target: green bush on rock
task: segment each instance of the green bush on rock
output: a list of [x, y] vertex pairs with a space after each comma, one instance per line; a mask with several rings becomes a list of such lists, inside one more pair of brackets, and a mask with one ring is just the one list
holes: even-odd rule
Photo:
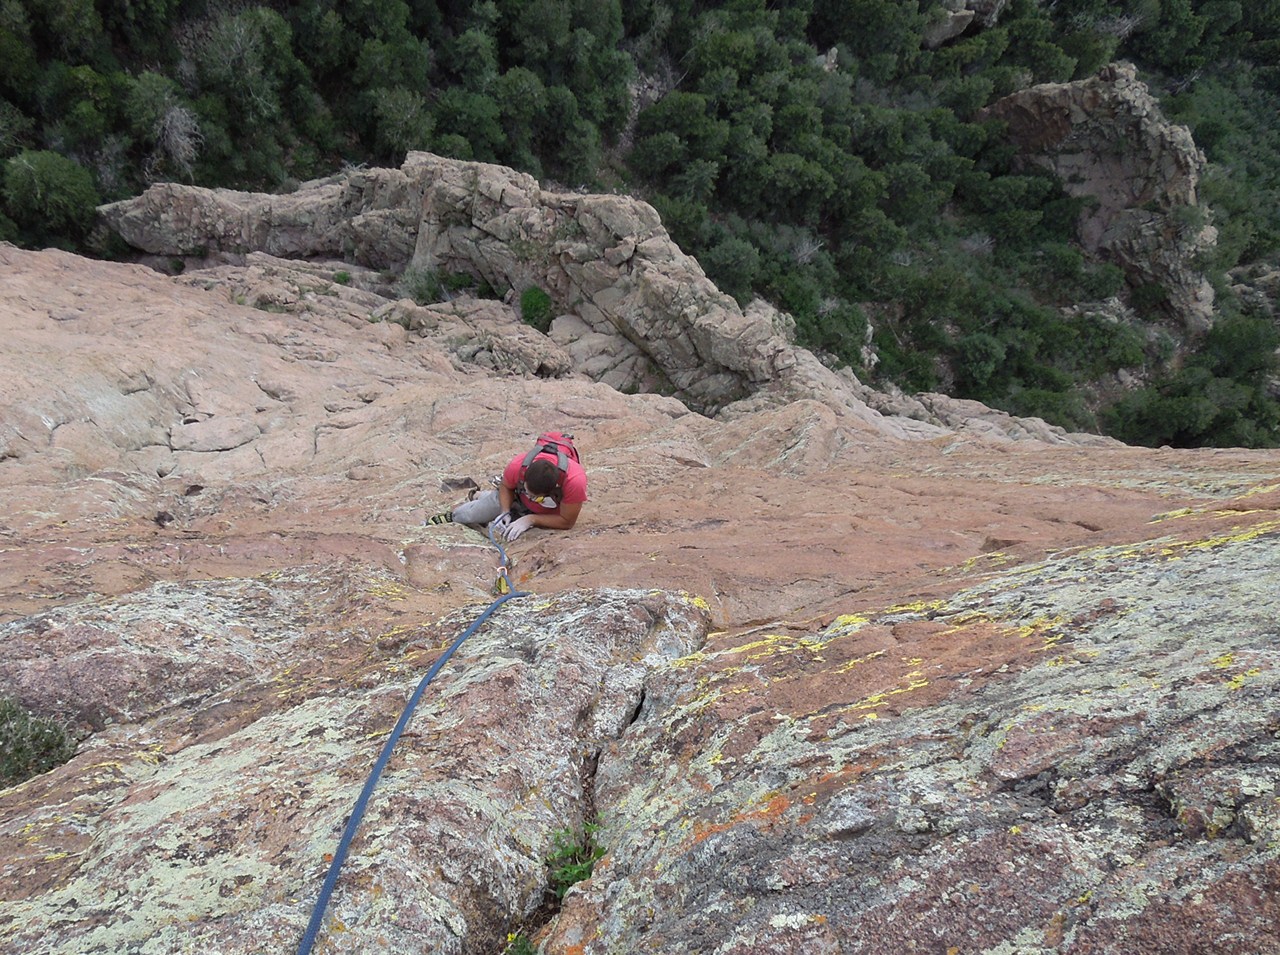
[[531, 286], [521, 294], [520, 303], [522, 320], [527, 324], [544, 333], [548, 332], [552, 321], [555, 317], [553, 303], [548, 293], [535, 286]]
[[37, 716], [9, 697], [0, 697], [0, 787], [13, 786], [65, 763], [75, 754], [76, 744], [63, 726], [54, 720]]

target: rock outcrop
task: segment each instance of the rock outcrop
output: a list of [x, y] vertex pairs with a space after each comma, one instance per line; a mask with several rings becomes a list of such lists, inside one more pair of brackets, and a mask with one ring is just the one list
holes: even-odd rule
[[[197, 266], [211, 255], [243, 262], [253, 252], [271, 255], [276, 276], [288, 267], [284, 260], [335, 259], [377, 270], [468, 273], [509, 298], [535, 286], [550, 294], [558, 314], [545, 345], [534, 345], [527, 330], [515, 347], [525, 358], [491, 355], [490, 364], [533, 369], [533, 374], [562, 375], [569, 368], [621, 391], [668, 394], [703, 414], [734, 413], [806, 399], [820, 400], [862, 428], [901, 437], [935, 438], [965, 424], [963, 416], [933, 417], [926, 402], [916, 402], [907, 414], [887, 418], [874, 408], [872, 392], [850, 373], [833, 371], [787, 338], [785, 318], [761, 302], [745, 311], [706, 277], [699, 265], [671, 240], [652, 207], [631, 197], [548, 192], [529, 176], [504, 167], [411, 153], [400, 170], [351, 170], [341, 176], [306, 184], [291, 195], [246, 194], [169, 184], [154, 186], [140, 197], [102, 207], [103, 219], [129, 243], [155, 256], [193, 255]], [[1068, 434], [1039, 420], [1012, 426], [1006, 437], [1030, 434], [1054, 443], [1099, 443], [1106, 438]], [[284, 290], [252, 298], [274, 307], [289, 307], [298, 297]], [[385, 303], [370, 310], [378, 317], [386, 316]], [[477, 352], [494, 352], [494, 348], [481, 342]]]
[[[1280, 455], [1274, 452], [1156, 450], [992, 440], [973, 430], [904, 441], [813, 399], [749, 407], [711, 419], [666, 396], [626, 395], [578, 374], [512, 373], [468, 348], [502, 310], [457, 302], [369, 321], [377, 273], [266, 257], [168, 277], [146, 268], [0, 247], [0, 342], [0, 692], [72, 727], [80, 742], [72, 761], [0, 793], [0, 953], [48, 954], [296, 951], [340, 833], [385, 738], [426, 671], [491, 602], [497, 552], [475, 531], [421, 520], [491, 474], [545, 426], [574, 431], [589, 471], [591, 499], [572, 533], [531, 532], [508, 546], [518, 589], [442, 668], [391, 756], [337, 883], [315, 952], [429, 951], [491, 955], [520, 934], [546, 955], [636, 952], [1138, 952], [1271, 955], [1280, 894], [1280, 610], [1272, 580], [1280, 551]], [[545, 860], [560, 840], [580, 841], [589, 822], [605, 855], [558, 903]]]
[[1198, 204], [1197, 189], [1205, 161], [1186, 127], [1167, 123], [1156, 101], [1131, 64], [1115, 62], [1088, 79], [1070, 83], [1037, 85], [1010, 95], [983, 111], [985, 116], [1006, 121], [1010, 137], [1028, 161], [1051, 171], [1061, 180], [1067, 195], [1091, 199], [1090, 207], [1081, 213], [1079, 232], [1084, 248], [1121, 266], [1131, 287], [1156, 286], [1167, 296], [1167, 310], [1190, 332], [1204, 331], [1212, 322], [1213, 290], [1195, 260], [1216, 243], [1217, 232], [1207, 220], [1208, 211]]
[[705, 277], [699, 266], [670, 240], [651, 206], [627, 197], [548, 193], [532, 177], [504, 167], [453, 161], [413, 152], [400, 170], [362, 170], [304, 186], [288, 196], [242, 194], [164, 184], [135, 199], [103, 207], [104, 217], [128, 242], [154, 255], [261, 251], [280, 258], [346, 258], [370, 267], [471, 273], [501, 292], [543, 288], [566, 317], [556, 337], [572, 348], [576, 363], [619, 391], [667, 391], [702, 411], [714, 411], [780, 380], [796, 362], [791, 346], [768, 325], [751, 321]]
[[975, 21], [981, 28], [988, 28], [996, 24], [1000, 15], [1008, 4], [1008, 0], [944, 0], [930, 12], [933, 18], [925, 25], [922, 42], [925, 49], [935, 49], [964, 33]]

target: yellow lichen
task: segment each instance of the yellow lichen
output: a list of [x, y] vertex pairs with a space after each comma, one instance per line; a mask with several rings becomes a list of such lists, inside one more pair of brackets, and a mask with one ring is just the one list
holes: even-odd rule
[[1257, 494], [1268, 493], [1276, 490], [1280, 490], [1280, 484], [1271, 484], [1267, 485], [1260, 485], [1254, 488], [1249, 489], [1239, 496], [1243, 497], [1249, 497]]
[[894, 616], [906, 613], [923, 613], [930, 610], [942, 610], [945, 605], [940, 599], [931, 601], [921, 601], [893, 606], [883, 611], [883, 616]]
[[870, 622], [869, 618], [861, 614], [845, 614], [839, 616], [828, 625], [825, 629], [826, 634], [831, 637], [848, 635], [858, 631]]
[[692, 666], [705, 662], [708, 658], [708, 655], [702, 651], [695, 651], [691, 653], [672, 660], [669, 665], [676, 668], [680, 668]]
[[158, 765], [164, 761], [164, 744], [153, 744], [137, 754], [139, 760], [149, 765]]
[[[764, 659], [777, 653], [790, 653], [797, 649], [807, 650], [816, 655], [823, 649], [824, 644], [805, 638], [797, 638], [782, 634], [768, 634], [761, 639], [726, 650], [725, 653], [748, 653], [748, 660]], [[760, 651], [749, 654], [748, 651]]]
[[880, 657], [884, 656], [886, 651], [878, 650], [870, 653], [862, 657], [849, 660], [832, 670], [833, 674], [843, 674], [848, 672], [858, 666]]
[[1229, 690], [1235, 691], [1240, 689], [1248, 678], [1258, 676], [1261, 672], [1260, 668], [1253, 668], [1237, 675], [1226, 683]]
[[979, 563], [987, 562], [997, 564], [1002, 564], [1007, 563], [1012, 559], [1007, 553], [996, 551], [986, 553], [973, 556], [964, 561], [956, 570], [960, 573], [964, 573], [972, 571]]
[[1180, 545], [1184, 550], [1207, 550], [1230, 544], [1242, 543], [1250, 541], [1280, 528], [1280, 520], [1273, 520], [1264, 522], [1245, 528], [1235, 527], [1230, 533], [1196, 541], [1186, 542]]

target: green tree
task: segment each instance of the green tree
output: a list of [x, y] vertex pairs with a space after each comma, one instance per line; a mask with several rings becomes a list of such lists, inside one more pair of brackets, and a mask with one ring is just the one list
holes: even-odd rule
[[670, 133], [680, 140], [688, 156], [718, 162], [723, 160], [730, 129], [729, 122], [714, 117], [706, 97], [697, 93], [687, 93], [676, 90], [672, 92], [642, 112], [638, 118], [636, 132], [638, 139], [662, 133]]
[[[661, 130], [638, 138], [629, 156], [629, 165], [637, 174], [656, 183], [661, 182], [669, 172], [676, 171], [687, 166], [688, 151], [684, 142], [677, 133], [669, 130]], [[760, 148], [762, 162], [768, 153], [762, 142]]]
[[0, 4], [0, 91], [18, 107], [32, 109], [35, 105], [35, 85], [32, 80], [40, 71], [30, 20], [24, 5], [11, 0]]
[[435, 118], [438, 131], [442, 134], [453, 134], [466, 140], [470, 144], [471, 158], [494, 163], [503, 147], [504, 136], [498, 104], [489, 95], [469, 91], [463, 87], [450, 87], [442, 92], [435, 105]]
[[106, 39], [102, 20], [92, 0], [24, 0], [22, 5], [30, 16], [30, 35], [37, 48], [52, 53], [60, 59], [75, 62], [85, 62], [105, 53]]
[[166, 44], [170, 36], [170, 27], [181, 5], [181, 0], [114, 0], [110, 3], [101, 4], [105, 33], [121, 36], [134, 51], [153, 61], [164, 57]]
[[590, 182], [594, 179], [601, 159], [601, 141], [598, 129], [580, 113], [576, 98], [568, 88], [561, 86], [547, 88], [546, 108], [540, 119], [536, 142], [549, 174], [570, 185], [577, 185]]
[[499, 73], [497, 42], [493, 36], [481, 29], [473, 28], [466, 31], [444, 46], [444, 59], [452, 74], [459, 79], [463, 87], [472, 93], [487, 94]]
[[808, 35], [819, 49], [826, 50], [838, 45], [845, 47], [857, 59], [862, 73], [876, 82], [887, 82], [910, 72], [920, 54], [920, 40], [926, 20], [920, 4], [914, 0], [814, 0], [813, 13], [808, 26]]
[[945, 181], [941, 182], [916, 163], [900, 162], [887, 165], [883, 171], [886, 179], [887, 191], [884, 210], [897, 222], [905, 226], [922, 226], [934, 219], [940, 212], [942, 204], [949, 198], [949, 190]]
[[373, 98], [376, 130], [375, 137], [381, 155], [392, 160], [401, 160], [406, 152], [430, 147], [433, 120], [425, 97], [417, 91], [396, 87], [388, 89], [379, 90]]
[[124, 110], [133, 139], [147, 151], [143, 172], [147, 178], [163, 178], [171, 176], [190, 178], [203, 145], [204, 136], [194, 110], [186, 103], [178, 84], [166, 76], [146, 70], [130, 83], [125, 97]]
[[18, 107], [6, 100], [0, 99], [0, 158], [6, 158], [17, 153], [30, 142], [32, 132], [34, 128], [34, 121], [23, 113]]
[[768, 161], [768, 181], [773, 197], [773, 208], [783, 220], [805, 222], [815, 219], [825, 203], [835, 192], [836, 184], [828, 170], [821, 165], [794, 153], [780, 152], [771, 155]]
[[1204, 64], [1206, 58], [1198, 49], [1207, 22], [1195, 13], [1192, 0], [1160, 0], [1158, 17], [1142, 25], [1131, 40], [1130, 48], [1144, 60], [1176, 74], [1186, 75]]
[[53, 152], [25, 150], [6, 161], [4, 169], [4, 185], [5, 213], [17, 226], [24, 244], [39, 246], [47, 244], [68, 248], [86, 238], [92, 225], [99, 200], [91, 175], [75, 161]]
[[721, 290], [734, 297], [740, 304], [744, 304], [751, 298], [753, 284], [759, 270], [760, 258], [758, 251], [750, 242], [740, 238], [728, 236], [702, 254], [701, 261], [710, 277]]
[[492, 93], [498, 108], [505, 139], [504, 160], [540, 176], [543, 165], [537, 157], [536, 140], [540, 123], [547, 108], [547, 93], [544, 85], [536, 73], [523, 67], [513, 67], [494, 80]]
[[1034, 9], [1024, 8], [1022, 16], [1012, 19], [1008, 26], [1008, 48], [1002, 62], [1021, 67], [1029, 71], [1035, 82], [1061, 82], [1071, 78], [1078, 62], [1059, 44], [1049, 14], [1037, 4]]

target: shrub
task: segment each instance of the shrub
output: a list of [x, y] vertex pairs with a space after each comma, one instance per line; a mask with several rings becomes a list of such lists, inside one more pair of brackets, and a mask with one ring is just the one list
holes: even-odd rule
[[544, 333], [548, 332], [552, 321], [555, 316], [552, 299], [544, 290], [532, 285], [521, 294], [520, 303], [522, 320], [527, 324]]
[[1111, 262], [1087, 266], [1080, 280], [1079, 286], [1081, 294], [1087, 299], [1098, 301], [1117, 295], [1121, 292], [1125, 284], [1122, 270]]
[[53, 720], [36, 716], [11, 698], [0, 696], [0, 788], [15, 785], [67, 762], [75, 753], [76, 745], [63, 726]]
[[730, 236], [719, 242], [702, 255], [701, 261], [709, 277], [714, 280], [721, 290], [735, 298], [741, 304], [745, 304], [751, 297], [752, 285], [760, 266], [759, 253], [749, 241]]
[[433, 122], [426, 99], [416, 91], [395, 87], [375, 90], [373, 110], [376, 128], [375, 139], [380, 155], [396, 158], [411, 150], [428, 148]]
[[1257, 383], [1276, 373], [1280, 363], [1275, 352], [1280, 343], [1280, 333], [1273, 322], [1265, 318], [1239, 315], [1228, 315], [1219, 320], [1207, 334], [1195, 362], [1210, 368], [1216, 375], [1246, 382]]
[[956, 344], [960, 366], [958, 370], [968, 388], [980, 390], [986, 386], [1006, 357], [1006, 344], [995, 337], [985, 332], [975, 332], [962, 337]]
[[1158, 283], [1146, 283], [1133, 288], [1130, 295], [1130, 301], [1132, 306], [1141, 313], [1146, 315], [1162, 308], [1167, 305], [1169, 298], [1168, 290], [1162, 285]]
[[861, 367], [863, 363], [862, 349], [868, 340], [868, 324], [866, 316], [858, 305], [831, 298], [822, 300], [812, 316], [796, 316], [797, 337], [811, 349], [828, 353], [855, 368]]
[[595, 843], [595, 834], [599, 828], [598, 824], [586, 823], [580, 842], [571, 830], [558, 831], [554, 835], [554, 849], [547, 858], [550, 887], [557, 900], [562, 900], [571, 886], [590, 877], [596, 862], [605, 854], [605, 850]]
[[409, 268], [402, 276], [396, 286], [398, 293], [411, 299], [419, 305], [433, 304], [441, 300], [443, 286], [439, 273], [433, 269]]
[[1093, 432], [1097, 430], [1098, 423], [1095, 417], [1089, 410], [1081, 394], [1074, 389], [1058, 390], [1035, 388], [1018, 388], [1003, 403], [1004, 409], [1015, 415], [1025, 417], [1038, 417], [1051, 424], [1060, 426], [1072, 431]]
[[24, 239], [34, 244], [65, 243], [67, 239], [82, 240], [87, 234], [93, 222], [99, 199], [89, 172], [73, 160], [53, 152], [25, 150], [7, 161], [4, 168], [4, 197], [8, 214], [20, 229]]

